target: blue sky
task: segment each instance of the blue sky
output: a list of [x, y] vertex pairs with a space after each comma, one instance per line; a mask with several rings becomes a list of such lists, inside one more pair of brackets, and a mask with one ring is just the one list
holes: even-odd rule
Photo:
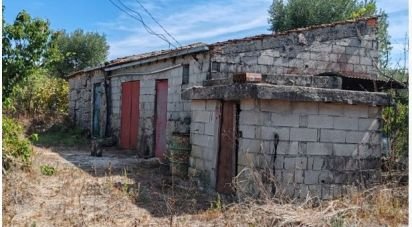
[[[139, 0], [168, 31], [183, 45], [195, 42], [204, 42], [209, 43], [259, 34], [268, 33], [267, 12], [272, 0], [194, 0], [190, 1], [184, 0]], [[12, 22], [19, 11], [25, 9], [33, 16], [48, 19], [53, 29], [64, 29], [69, 32], [79, 28], [89, 31], [94, 31], [105, 34], [110, 46], [109, 59], [150, 51], [169, 48], [168, 44], [156, 37], [148, 34], [140, 23], [121, 12], [112, 5], [109, 0], [70, 0], [29, 0], [2, 0], [6, 7], [5, 16], [7, 22]], [[392, 63], [403, 62], [403, 51], [406, 35], [408, 31], [408, 0], [377, 0], [378, 7], [386, 11], [389, 16], [389, 31], [393, 45], [393, 50], [391, 55]], [[127, 6], [140, 12], [144, 18], [145, 22], [154, 30], [159, 32], [162, 30], [144, 13], [135, 0], [122, 0]]]

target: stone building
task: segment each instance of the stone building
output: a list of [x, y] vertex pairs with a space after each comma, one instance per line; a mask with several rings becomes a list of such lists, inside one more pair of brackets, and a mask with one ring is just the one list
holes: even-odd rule
[[69, 75], [70, 89], [70, 116], [77, 125], [90, 130], [93, 137], [115, 136], [120, 148], [135, 150], [140, 157], [163, 157], [173, 133], [190, 133], [191, 149], [189, 175], [201, 179], [203, 185], [223, 193], [231, 192], [229, 185], [234, 177], [244, 168], [271, 169], [281, 186], [287, 188], [291, 196], [303, 196], [309, 193], [325, 198], [337, 197], [349, 184], [372, 184], [379, 179], [381, 148], [381, 111], [383, 106], [392, 104], [389, 96], [381, 91], [389, 82], [377, 79], [378, 44], [376, 39], [377, 18], [365, 18], [354, 21], [346, 21], [293, 30], [276, 34], [262, 35], [211, 44], [198, 43], [172, 50], [159, 51], [117, 59], [96, 68], [82, 70]]

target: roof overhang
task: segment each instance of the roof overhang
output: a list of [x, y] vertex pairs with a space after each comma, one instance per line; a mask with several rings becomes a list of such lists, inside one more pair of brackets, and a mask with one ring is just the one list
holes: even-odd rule
[[186, 89], [182, 93], [182, 99], [205, 100], [230, 100], [253, 99], [270, 99], [279, 100], [298, 101], [321, 102], [333, 103], [356, 104], [364, 104], [374, 106], [385, 106], [394, 104], [391, 98], [388, 94], [381, 92], [373, 92], [357, 91], [334, 89], [318, 88], [295, 86], [274, 85], [263, 83], [249, 83], [245, 84], [238, 84], [209, 86], [197, 86]]

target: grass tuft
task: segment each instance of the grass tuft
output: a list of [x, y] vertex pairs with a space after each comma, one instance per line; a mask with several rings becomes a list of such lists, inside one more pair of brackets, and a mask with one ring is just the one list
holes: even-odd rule
[[38, 133], [37, 137], [37, 141], [33, 142], [37, 145], [48, 146], [73, 146], [86, 145], [88, 142], [87, 134], [81, 129], [77, 127], [71, 126], [67, 126], [63, 124], [55, 124], [51, 128], [44, 132]]

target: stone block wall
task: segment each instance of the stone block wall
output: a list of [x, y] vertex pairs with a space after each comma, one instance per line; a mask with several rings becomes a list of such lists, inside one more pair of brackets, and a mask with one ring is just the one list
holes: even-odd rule
[[92, 72], [80, 74], [76, 76], [69, 79], [69, 115], [72, 121], [78, 126], [84, 129], [91, 129], [92, 110], [92, 104], [93, 84], [97, 82], [101, 82], [103, 79], [103, 71], [92, 71]]
[[[111, 127], [113, 135], [119, 137], [121, 118], [121, 83], [136, 80], [140, 81], [140, 98], [139, 103], [140, 113], [138, 137], [138, 147], [139, 155], [146, 156], [153, 156], [155, 137], [155, 120], [156, 80], [164, 79], [168, 80], [167, 128], [167, 142], [173, 132], [185, 133], [189, 133], [191, 119], [190, 118], [190, 101], [181, 99], [181, 92], [184, 88], [195, 85], [199, 85], [205, 80], [208, 69], [207, 56], [203, 54], [197, 54], [198, 63], [189, 56], [148, 64], [118, 69], [111, 72], [111, 88], [112, 102]], [[182, 86], [182, 74], [183, 68], [181, 64], [189, 64], [189, 84]], [[175, 68], [165, 71], [157, 73], [144, 75], [145, 72], [149, 73], [173, 66], [177, 66]]]
[[377, 19], [370, 19], [355, 22], [338, 24], [330, 26], [323, 26], [316, 28], [304, 29], [281, 33], [274, 35], [263, 35], [246, 39], [234, 40], [215, 44], [211, 46], [211, 51], [212, 61], [218, 63], [220, 67], [213, 67], [211, 79], [230, 79], [234, 73], [247, 72], [252, 72], [273, 75], [284, 75], [288, 74], [307, 75], [315, 75], [326, 72], [332, 72], [355, 76], [366, 77], [376, 77], [377, 73], [375, 66], [378, 61], [378, 44], [376, 38], [377, 27], [375, 23], [371, 23]]
[[339, 196], [349, 185], [369, 185], [377, 181], [379, 176], [381, 150], [380, 141], [380, 107], [373, 106], [307, 102], [296, 102], [272, 100], [257, 100], [247, 99], [240, 102], [240, 112], [239, 129], [241, 133], [239, 140], [238, 163], [238, 170], [253, 167], [257, 169], [272, 169], [274, 149], [274, 133], [279, 134], [279, 141], [276, 152], [275, 171], [275, 177], [279, 186], [278, 190], [287, 192], [290, 196], [304, 198], [308, 193], [326, 199]]
[[219, 141], [219, 132], [221, 112], [221, 102], [216, 100], [192, 100], [191, 106], [192, 114], [192, 121], [190, 131], [190, 135], [192, 147], [190, 160], [189, 174], [191, 177], [200, 181], [200, 185], [206, 188], [214, 188], [216, 181], [216, 170]]

